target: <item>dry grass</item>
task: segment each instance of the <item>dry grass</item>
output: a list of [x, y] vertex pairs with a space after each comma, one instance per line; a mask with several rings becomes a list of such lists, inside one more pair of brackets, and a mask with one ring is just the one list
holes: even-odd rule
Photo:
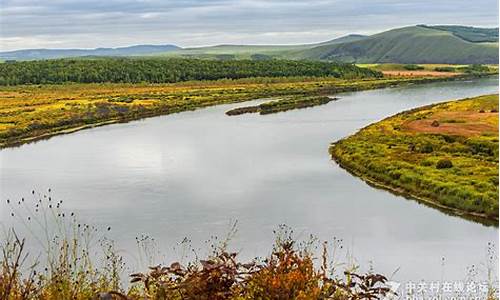
[[421, 77], [425, 76], [434, 77], [452, 77], [462, 75], [462, 73], [443, 72], [433, 71], [428, 71], [424, 70], [420, 71], [414, 71], [394, 70], [390, 70], [388, 71], [383, 71], [381, 72], [385, 75], [383, 76], [398, 77]]
[[432, 114], [432, 115], [429, 119], [408, 121], [402, 124], [403, 129], [409, 132], [414, 132], [440, 134], [455, 135], [467, 137], [484, 135], [498, 135], [498, 112], [485, 112], [481, 113], [474, 111], [443, 111]]

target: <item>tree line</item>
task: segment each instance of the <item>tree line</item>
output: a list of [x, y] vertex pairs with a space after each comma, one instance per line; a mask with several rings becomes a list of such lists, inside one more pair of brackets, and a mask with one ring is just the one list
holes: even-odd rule
[[56, 84], [73, 82], [82, 83], [138, 83], [142, 82], [155, 83], [170, 83], [195, 80], [203, 80], [234, 79], [258, 77], [278, 77], [301, 76], [350, 78], [361, 78], [382, 77], [381, 73], [377, 71], [361, 68], [351, 64], [347, 64], [331, 62], [281, 60], [234, 60], [226, 61], [174, 58], [81, 58], [79, 59], [63, 59], [28, 61], [19, 61], [0, 63], [0, 85], [39, 84]]

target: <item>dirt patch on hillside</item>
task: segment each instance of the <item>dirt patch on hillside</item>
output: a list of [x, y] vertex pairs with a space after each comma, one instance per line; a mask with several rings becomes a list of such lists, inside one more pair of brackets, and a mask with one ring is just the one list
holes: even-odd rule
[[410, 121], [403, 124], [403, 129], [407, 131], [416, 132], [454, 135], [467, 136], [475, 136], [487, 133], [498, 133], [498, 113], [492, 112], [487, 112], [483, 113], [466, 111], [462, 111], [458, 112], [444, 112], [436, 113], [426, 119], [420, 120]]
[[391, 71], [382, 71], [383, 74], [387, 76], [400, 77], [451, 77], [459, 75], [461, 75], [461, 73], [446, 72], [430, 71], [406, 71], [395, 70]]

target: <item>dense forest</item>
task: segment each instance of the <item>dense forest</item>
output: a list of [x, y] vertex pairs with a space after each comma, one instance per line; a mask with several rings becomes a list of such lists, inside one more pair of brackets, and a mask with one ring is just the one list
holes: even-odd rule
[[194, 80], [215, 80], [225, 78], [233, 79], [255, 77], [317, 76], [322, 77], [328, 76], [340, 78], [355, 78], [382, 77], [381, 73], [347, 64], [306, 61], [268, 60], [264, 61], [254, 60], [220, 61], [189, 59], [167, 58], [88, 58], [84, 59], [66, 59], [14, 62], [8, 62], [0, 64], [0, 85], [35, 84], [63, 83], [67, 82], [90, 83], [110, 82], [115, 83], [137, 83], [141, 82], [162, 83], [169, 83]]

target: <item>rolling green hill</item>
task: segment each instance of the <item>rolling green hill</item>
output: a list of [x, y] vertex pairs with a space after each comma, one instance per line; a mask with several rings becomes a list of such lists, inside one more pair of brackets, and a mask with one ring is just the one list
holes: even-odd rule
[[297, 54], [305, 50], [324, 45], [330, 45], [339, 44], [356, 41], [366, 38], [366, 36], [357, 34], [353, 34], [320, 43], [292, 45], [221, 45], [193, 48], [186, 48], [180, 49], [166, 53], [163, 55], [174, 57], [196, 58], [217, 59], [221, 60], [240, 59], [249, 59], [258, 60], [278, 58], [292, 58]]
[[370, 36], [356, 35], [349, 35], [323, 43], [298, 45], [223, 45], [208, 47], [181, 49], [167, 53], [170, 56], [191, 57], [226, 60], [233, 59], [270, 59], [275, 58], [321, 60], [363, 63], [402, 63], [406, 64], [419, 63], [472, 64], [498, 64], [498, 28], [483, 28], [460, 26], [434, 26], [418, 25], [390, 30]]
[[358, 41], [364, 39], [368, 37], [369, 36], [357, 34], [351, 34], [339, 38], [324, 42], [314, 45], [316, 48], [316, 46], [327, 45], [340, 44], [345, 43]]
[[[498, 29], [478, 29], [460, 26], [442, 26], [438, 28], [419, 25], [395, 29], [377, 34], [355, 41], [330, 45], [324, 45], [292, 53], [291, 57], [298, 59], [306, 59], [335, 60], [347, 62], [366, 63], [439, 63], [462, 64], [498, 64]], [[482, 41], [488, 42], [471, 42], [471, 40]], [[495, 31], [497, 37], [495, 42]]]

